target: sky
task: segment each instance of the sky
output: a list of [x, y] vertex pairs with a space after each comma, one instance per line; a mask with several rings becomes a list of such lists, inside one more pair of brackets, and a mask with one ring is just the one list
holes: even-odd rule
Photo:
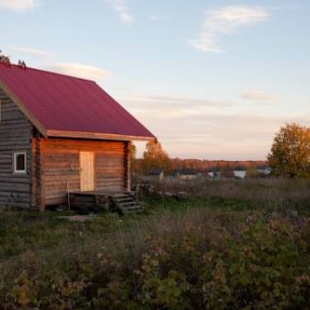
[[[310, 126], [310, 0], [246, 0], [242, 1], [220, 0], [0, 0], [0, 17], [1, 25], [0, 48], [15, 64], [21, 58], [28, 66], [94, 80], [153, 133], [171, 158], [218, 160], [265, 160], [270, 150], [275, 135], [285, 124], [294, 122], [303, 126]], [[136, 143], [139, 157], [144, 150], [145, 144]]]

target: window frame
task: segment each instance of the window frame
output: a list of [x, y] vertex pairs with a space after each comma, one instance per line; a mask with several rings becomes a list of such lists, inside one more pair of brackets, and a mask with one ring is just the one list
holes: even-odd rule
[[[14, 151], [13, 154], [13, 173], [16, 174], [26, 174], [27, 172], [27, 152], [25, 151]], [[24, 156], [24, 169], [18, 169], [17, 165], [17, 163], [18, 156], [22, 155]]]

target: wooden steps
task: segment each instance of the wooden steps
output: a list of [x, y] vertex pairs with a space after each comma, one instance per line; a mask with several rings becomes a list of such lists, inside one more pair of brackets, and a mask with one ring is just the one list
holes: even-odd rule
[[145, 212], [145, 209], [139, 204], [137, 202], [134, 196], [130, 193], [117, 193], [119, 194], [115, 194], [111, 197], [111, 201], [114, 207], [120, 212], [124, 215], [133, 214], [144, 212]]
[[107, 193], [99, 192], [93, 191], [95, 192], [77, 192], [69, 194], [69, 207], [78, 211], [84, 213], [94, 212], [102, 210], [111, 211], [115, 211], [123, 215], [133, 214], [138, 213], [145, 212], [145, 210], [136, 200], [134, 194], [129, 192], [119, 193]]

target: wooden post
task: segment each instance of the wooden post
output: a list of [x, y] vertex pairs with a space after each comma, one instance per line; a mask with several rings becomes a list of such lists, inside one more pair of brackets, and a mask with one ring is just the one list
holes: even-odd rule
[[36, 171], [36, 158], [37, 154], [36, 153], [37, 149], [37, 145], [36, 144], [37, 140], [34, 136], [31, 141], [31, 155], [29, 163], [30, 167], [29, 166], [30, 174], [30, 198], [31, 208], [37, 208], [37, 198], [36, 200], [37, 190]]
[[132, 190], [131, 189], [131, 182], [130, 163], [130, 157], [131, 147], [131, 143], [130, 141], [128, 142], [124, 142], [124, 189], [128, 191]]
[[44, 178], [44, 157], [45, 151], [44, 153], [45, 147], [44, 148], [45, 143], [45, 139], [41, 139], [40, 137], [39, 142], [40, 149], [39, 156], [39, 163], [40, 161], [39, 169], [39, 181], [40, 187], [39, 185], [40, 201], [40, 210], [43, 211], [45, 210], [45, 197]]
[[35, 196], [31, 198], [35, 203], [36, 208], [40, 209], [40, 211], [45, 211], [44, 183], [43, 169], [44, 161], [43, 141], [41, 137], [40, 138], [40, 133], [37, 132], [32, 142], [33, 149], [32, 154], [34, 155], [32, 159], [32, 165], [34, 165], [34, 168], [32, 168], [33, 173], [32, 176], [32, 195], [34, 195]]

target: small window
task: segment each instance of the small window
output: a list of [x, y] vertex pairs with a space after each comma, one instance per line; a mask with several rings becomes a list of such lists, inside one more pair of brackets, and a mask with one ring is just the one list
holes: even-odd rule
[[26, 152], [15, 152], [14, 155], [14, 173], [26, 173]]

